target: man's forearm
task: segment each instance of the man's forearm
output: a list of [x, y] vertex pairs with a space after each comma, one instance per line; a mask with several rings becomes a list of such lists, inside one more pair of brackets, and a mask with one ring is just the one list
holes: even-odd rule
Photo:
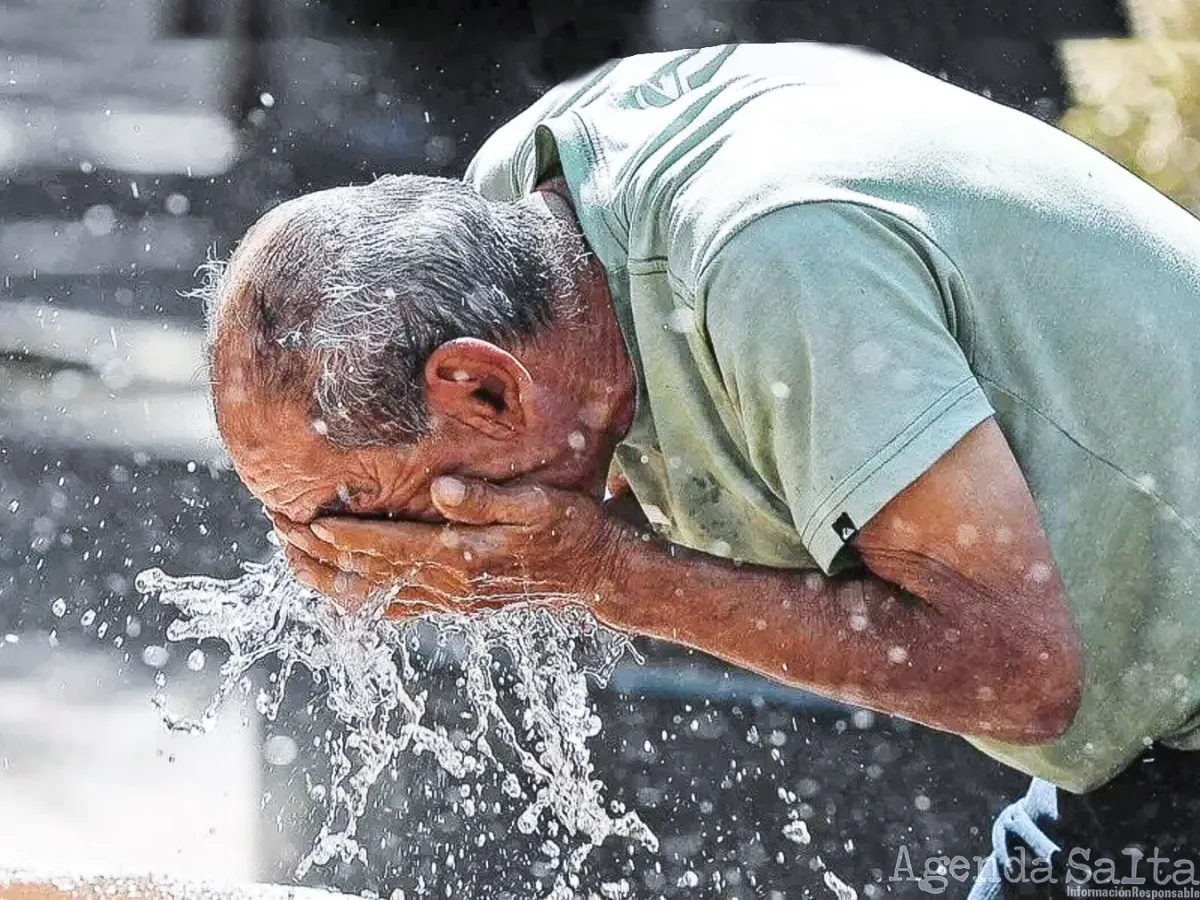
[[[596, 615], [614, 627], [692, 647], [737, 665], [802, 688], [951, 731], [1027, 743], [1043, 742], [1054, 737], [1027, 723], [1039, 720], [1035, 710], [1018, 725], [1006, 714], [1012, 701], [1037, 704], [1038, 680], [1028, 661], [1042, 656], [1028, 645], [1038, 637], [1016, 624], [979, 617], [980, 621], [954, 621], [924, 600], [864, 570], [835, 577], [734, 563], [681, 549], [640, 542], [623, 556], [613, 583], [597, 603]], [[951, 589], [967, 591], [979, 589], [958, 579]], [[1045, 648], [1047, 660], [1055, 648]]]

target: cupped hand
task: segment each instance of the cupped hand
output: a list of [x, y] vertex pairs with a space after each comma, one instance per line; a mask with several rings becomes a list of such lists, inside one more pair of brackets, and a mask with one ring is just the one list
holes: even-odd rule
[[350, 610], [382, 592], [390, 592], [388, 617], [406, 618], [429, 611], [472, 612], [521, 601], [588, 604], [610, 590], [624, 551], [636, 537], [627, 527], [606, 516], [600, 504], [584, 495], [537, 485], [503, 486], [472, 479], [442, 476], [432, 484], [432, 500], [447, 522], [443, 524], [327, 516], [305, 526], [275, 519], [287, 556], [299, 580]]

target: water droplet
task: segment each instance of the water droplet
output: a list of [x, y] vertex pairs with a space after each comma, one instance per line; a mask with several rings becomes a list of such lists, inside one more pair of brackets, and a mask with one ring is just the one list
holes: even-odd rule
[[263, 749], [264, 759], [272, 766], [289, 766], [295, 762], [299, 754], [297, 745], [294, 739], [285, 735], [273, 735], [264, 742]]
[[116, 215], [112, 207], [107, 204], [100, 204], [88, 208], [83, 215], [82, 222], [85, 230], [93, 237], [103, 237], [111, 234], [116, 224]]
[[685, 308], [678, 308], [669, 313], [664, 327], [668, 330], [680, 334], [686, 334], [692, 332], [695, 328], [695, 314], [691, 309]]
[[854, 727], [859, 730], [866, 730], [871, 728], [875, 721], [875, 715], [872, 711], [864, 709], [857, 709], [851, 715], [851, 721]]
[[1032, 563], [1028, 570], [1027, 576], [1030, 581], [1036, 584], [1044, 584], [1049, 582], [1053, 574], [1053, 568], [1048, 564], [1040, 561]]
[[798, 819], [787, 824], [783, 829], [783, 833], [784, 837], [796, 844], [807, 845], [811, 842], [811, 836], [805, 821]]
[[187, 214], [190, 208], [190, 203], [187, 197], [181, 193], [175, 192], [167, 196], [165, 203], [165, 209], [170, 215], [177, 216], [183, 216]]
[[[166, 647], [158, 645], [150, 645], [143, 650], [142, 659], [143, 663], [148, 666], [154, 668], [161, 668], [168, 663], [170, 656], [169, 652]], [[127, 634], [133, 636], [131, 632], [127, 629]]]
[[826, 871], [823, 876], [824, 883], [835, 895], [838, 900], [857, 900], [857, 892], [843, 881], [831, 871]]

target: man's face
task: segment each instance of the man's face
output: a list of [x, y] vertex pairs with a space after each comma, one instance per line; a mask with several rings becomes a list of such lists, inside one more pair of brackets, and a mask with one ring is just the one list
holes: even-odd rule
[[590, 430], [586, 442], [579, 441], [585, 426], [554, 427], [555, 438], [531, 434], [516, 442], [494, 442], [451, 420], [435, 419], [433, 434], [410, 447], [341, 448], [325, 437], [323, 425], [297, 405], [245, 399], [232, 403], [218, 399], [222, 434], [239, 476], [272, 515], [305, 525], [321, 515], [387, 516], [418, 521], [441, 521], [430, 497], [430, 485], [439, 475], [456, 474], [499, 482], [531, 481], [601, 497], [613, 445]]
[[430, 520], [438, 518], [429, 497], [429, 485], [439, 473], [419, 447], [399, 449], [382, 447], [344, 449], [327, 440], [321, 421], [315, 421], [296, 405], [250, 401], [222, 411], [222, 434], [239, 476], [271, 514], [306, 524], [321, 515], [350, 514], [373, 516], [392, 515], [409, 519]]
[[283, 402], [258, 388], [252, 374], [256, 346], [243, 322], [252, 300], [288, 291], [268, 276], [278, 262], [270, 251], [278, 229], [294, 211], [285, 204], [259, 222], [243, 242], [223, 279], [226, 286], [214, 340], [214, 396], [221, 433], [241, 478], [272, 515], [305, 524], [320, 516], [338, 513], [432, 521], [441, 519], [429, 495], [432, 482], [440, 475], [457, 475], [495, 482], [533, 481], [551, 487], [581, 492], [601, 500], [614, 447], [633, 419], [636, 382], [602, 269], [595, 262], [560, 285], [560, 303], [571, 312], [530, 338], [505, 349], [480, 338], [460, 337], [437, 346], [424, 362], [422, 390], [428, 415], [426, 436], [411, 446], [344, 448], [331, 441], [304, 401]]

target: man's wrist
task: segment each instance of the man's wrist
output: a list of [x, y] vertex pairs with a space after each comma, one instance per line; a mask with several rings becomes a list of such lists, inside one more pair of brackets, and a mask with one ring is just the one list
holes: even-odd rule
[[650, 531], [623, 525], [615, 525], [609, 552], [589, 604], [597, 618], [611, 627], [643, 634], [654, 612], [662, 613], [662, 606], [669, 605], [670, 587], [660, 584], [666, 573], [658, 573], [666, 556], [663, 547]]

